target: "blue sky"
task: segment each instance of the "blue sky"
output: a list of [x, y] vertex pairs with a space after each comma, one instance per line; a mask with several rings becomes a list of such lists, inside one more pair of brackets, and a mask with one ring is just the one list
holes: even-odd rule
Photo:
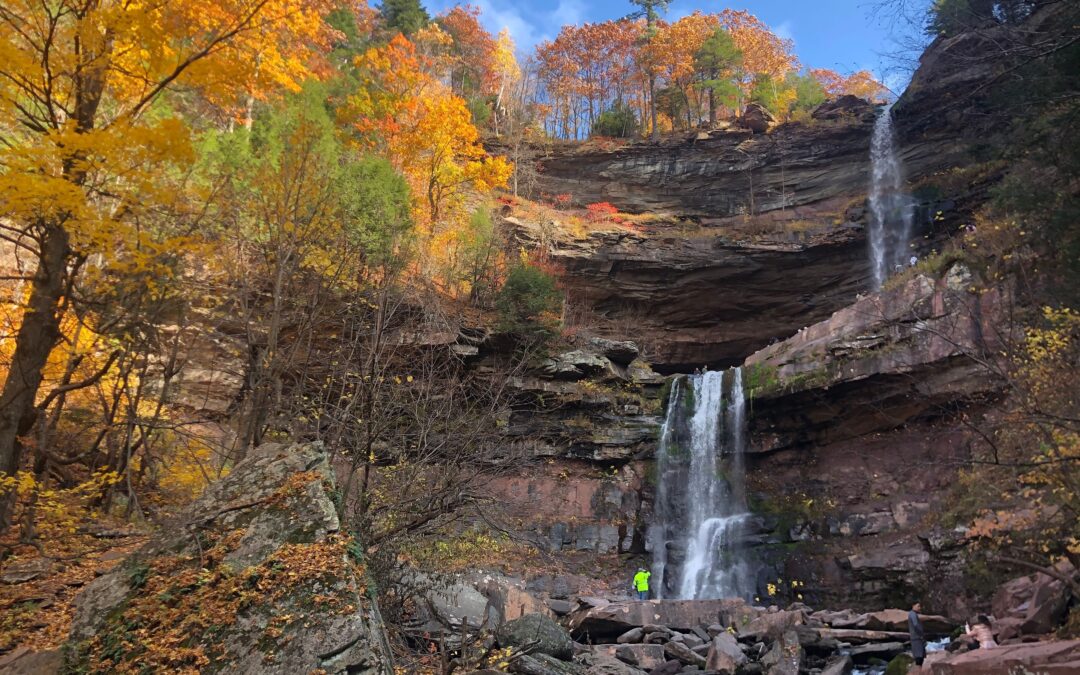
[[[885, 79], [886, 83], [893, 87], [902, 86], [907, 77], [895, 72], [896, 61], [887, 56], [898, 49], [891, 38], [896, 29], [888, 20], [873, 15], [874, 0], [673, 0], [666, 17], [674, 19], [699, 9], [705, 12], [715, 12], [727, 7], [748, 10], [768, 24], [781, 36], [793, 39], [799, 59], [806, 65], [833, 69], [843, 73], [867, 68]], [[530, 51], [537, 42], [554, 37], [563, 24], [601, 21], [625, 16], [633, 9], [628, 0], [472, 0], [471, 4], [480, 7], [482, 21], [493, 34], [507, 26], [520, 49]], [[458, 3], [451, 0], [425, 0], [431, 14], [437, 14]]]

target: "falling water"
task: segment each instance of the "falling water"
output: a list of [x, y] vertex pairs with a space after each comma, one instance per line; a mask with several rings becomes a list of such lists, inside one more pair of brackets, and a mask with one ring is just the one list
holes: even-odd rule
[[869, 226], [870, 256], [874, 290], [879, 289], [892, 271], [907, 263], [914, 215], [913, 201], [904, 191], [903, 166], [897, 153], [890, 104], [884, 108], [875, 123], [871, 144], [871, 182], [868, 201], [870, 213]]
[[[726, 372], [707, 372], [676, 380], [673, 386], [661, 435], [658, 462], [659, 477], [654, 525], [650, 530], [655, 586], [661, 595], [683, 599], [699, 599], [745, 596], [752, 590], [750, 570], [742, 555], [741, 542], [748, 517], [745, 498], [743, 459], [745, 408], [741, 369]], [[724, 395], [725, 378], [728, 382], [727, 399]]]

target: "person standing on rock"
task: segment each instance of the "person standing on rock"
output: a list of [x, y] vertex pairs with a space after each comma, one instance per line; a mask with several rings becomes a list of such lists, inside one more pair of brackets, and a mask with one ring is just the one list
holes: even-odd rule
[[648, 597], [649, 587], [649, 580], [652, 574], [643, 567], [639, 567], [633, 579], [633, 585], [636, 599], [645, 601]]
[[924, 627], [919, 617], [919, 612], [921, 612], [921, 603], [916, 602], [912, 607], [908, 615], [908, 624], [911, 643], [911, 652], [916, 665], [922, 666], [926, 653], [926, 643]]

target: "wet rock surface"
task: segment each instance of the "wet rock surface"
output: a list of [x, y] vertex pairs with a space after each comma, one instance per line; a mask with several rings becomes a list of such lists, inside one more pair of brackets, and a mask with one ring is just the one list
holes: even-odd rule
[[[689, 631], [698, 626], [707, 626], [719, 623], [730, 623], [736, 615], [740, 616], [749, 611], [742, 600], [717, 600], [703, 601], [681, 600], [650, 600], [646, 601], [623, 601], [606, 603], [601, 606], [583, 607], [569, 616], [567, 621], [573, 635], [587, 636], [591, 639], [610, 638], [614, 639], [634, 628], [643, 628], [643, 635], [658, 632], [662, 629], [670, 630]], [[648, 627], [661, 627], [650, 631]]]

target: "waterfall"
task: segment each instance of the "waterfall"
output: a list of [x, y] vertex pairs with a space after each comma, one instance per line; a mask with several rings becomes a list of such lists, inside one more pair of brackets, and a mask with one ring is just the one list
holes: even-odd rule
[[710, 371], [678, 379], [673, 383], [660, 439], [657, 461], [658, 479], [654, 518], [649, 537], [653, 558], [654, 585], [659, 596], [683, 599], [701, 599], [749, 596], [753, 590], [750, 569], [742, 554], [741, 545], [748, 516], [745, 495], [743, 457], [745, 426], [745, 401], [740, 368], [726, 372]]
[[904, 191], [903, 167], [897, 152], [890, 105], [884, 107], [875, 123], [871, 143], [871, 181], [868, 203], [870, 212], [869, 223], [869, 250], [874, 290], [879, 290], [892, 271], [908, 263], [910, 252], [909, 247], [914, 215], [913, 201]]

